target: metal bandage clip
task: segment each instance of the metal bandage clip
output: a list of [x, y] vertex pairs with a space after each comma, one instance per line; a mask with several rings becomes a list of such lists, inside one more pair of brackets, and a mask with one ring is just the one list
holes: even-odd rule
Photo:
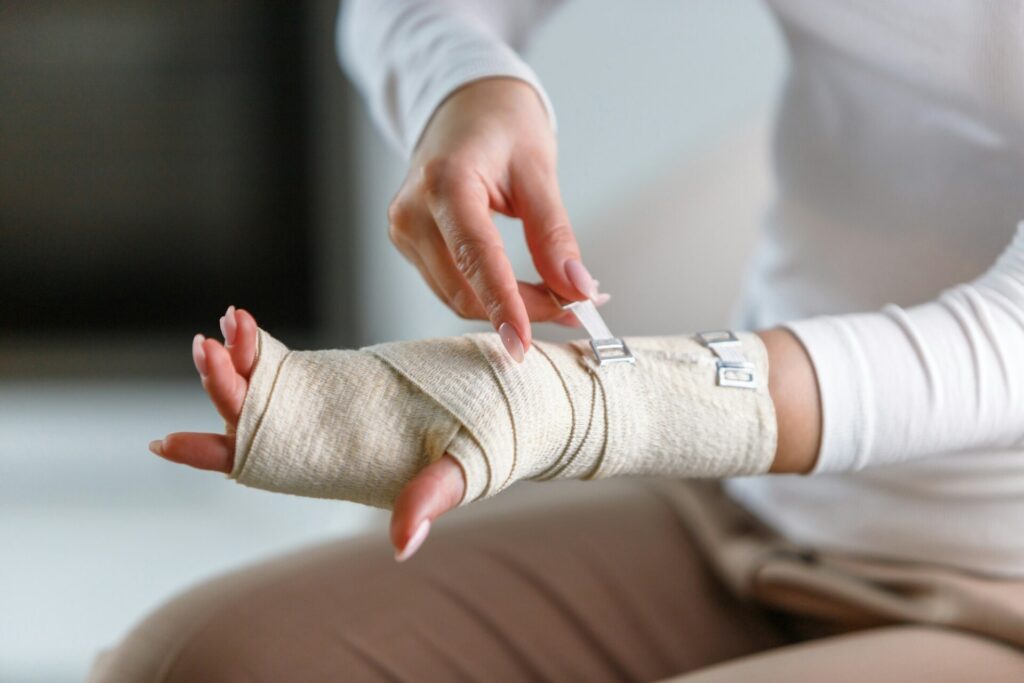
[[717, 382], [718, 386], [743, 388], [752, 389], [756, 388], [756, 373], [754, 364], [748, 361], [742, 350], [742, 343], [733, 332], [726, 330], [719, 330], [697, 333], [696, 338], [703, 344], [717, 357]]
[[567, 302], [555, 297], [561, 308], [574, 314], [591, 338], [590, 342], [598, 367], [616, 363], [635, 363], [635, 358], [624, 341], [620, 338], [613, 336], [594, 304], [591, 300], [587, 299], [581, 301]]

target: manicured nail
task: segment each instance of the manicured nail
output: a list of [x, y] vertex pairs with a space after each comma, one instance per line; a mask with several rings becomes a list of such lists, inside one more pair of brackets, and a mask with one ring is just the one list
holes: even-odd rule
[[154, 440], [149, 443], [148, 447], [149, 451], [158, 456], [163, 456], [163, 440]]
[[420, 547], [427, 537], [430, 527], [430, 519], [424, 519], [419, 525], [402, 550], [395, 553], [395, 560], [398, 562], [403, 562], [410, 558]]
[[205, 377], [207, 373], [207, 369], [205, 352], [203, 348], [203, 343], [205, 339], [202, 334], [197, 334], [193, 340], [192, 350], [194, 363], [197, 370], [202, 377]]
[[566, 276], [580, 294], [587, 298], [594, 299], [597, 297], [598, 293], [597, 285], [594, 279], [580, 261], [572, 259], [566, 262], [565, 267]]
[[595, 306], [600, 306], [606, 303], [611, 299], [611, 295], [607, 293], [600, 293], [594, 300]]
[[518, 363], [522, 363], [525, 357], [524, 346], [521, 339], [513, 326], [509, 322], [504, 322], [499, 326], [498, 331], [499, 335], [504, 346], [511, 357]]
[[225, 314], [221, 319], [221, 328], [225, 341], [226, 345], [230, 346], [234, 344], [237, 330], [237, 320], [235, 314], [235, 306], [229, 306]]

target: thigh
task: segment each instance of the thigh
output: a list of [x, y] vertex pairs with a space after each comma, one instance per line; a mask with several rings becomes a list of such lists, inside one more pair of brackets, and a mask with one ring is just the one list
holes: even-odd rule
[[337, 543], [226, 577], [171, 602], [136, 630], [109, 659], [108, 672], [133, 665], [146, 673], [128, 680], [191, 681], [489, 681], [650, 681], [784, 644], [789, 637], [771, 616], [755, 606], [737, 601], [714, 577], [693, 547], [685, 525], [651, 482], [635, 479], [594, 482], [563, 482], [520, 486], [501, 496], [458, 511], [438, 523], [424, 547], [410, 562], [396, 565], [383, 535]]
[[827, 681], [831, 683], [916, 683], [920, 681], [931, 683], [1010, 683], [1024, 680], [1024, 653], [1017, 649], [979, 636], [936, 628], [912, 626], [895, 626], [822, 639], [769, 651], [674, 678], [663, 683], [791, 683]]

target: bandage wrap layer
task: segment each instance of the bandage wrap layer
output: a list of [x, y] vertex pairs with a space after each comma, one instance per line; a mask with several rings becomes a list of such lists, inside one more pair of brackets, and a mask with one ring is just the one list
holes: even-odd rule
[[740, 334], [746, 355], [755, 367], [759, 385], [752, 390], [716, 386], [716, 360], [710, 351], [688, 336], [626, 339], [637, 363], [595, 367], [587, 343], [554, 344], [536, 341], [522, 364], [513, 363], [494, 334], [376, 345], [361, 350], [293, 352], [261, 330], [258, 355], [238, 427], [233, 478], [248, 486], [300, 495], [344, 499], [390, 509], [402, 487], [425, 465], [450, 452], [467, 476], [463, 504], [492, 495], [523, 479], [596, 478], [627, 474], [684, 477], [721, 477], [762, 473], [770, 467], [776, 448], [776, 416], [766, 385], [768, 370], [765, 348], [756, 335]]

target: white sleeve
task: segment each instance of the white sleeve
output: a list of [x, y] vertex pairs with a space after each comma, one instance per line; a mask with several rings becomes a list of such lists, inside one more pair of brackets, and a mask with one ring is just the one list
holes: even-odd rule
[[1011, 448], [1024, 444], [1024, 223], [1019, 224], [1015, 238], [988, 272], [970, 283], [948, 289], [935, 300], [906, 310], [892, 304], [876, 313], [820, 317], [787, 325], [799, 338], [810, 355], [818, 377], [823, 413], [822, 440], [815, 472], [834, 472], [899, 462], [923, 456], [984, 448]]
[[341, 62], [368, 102], [374, 120], [392, 144], [406, 156], [410, 154], [434, 111], [452, 91], [472, 81], [491, 76], [504, 76], [524, 80], [536, 89], [554, 125], [553, 108], [536, 75], [515, 51], [558, 0], [345, 0], [342, 4], [337, 27], [337, 48]]

